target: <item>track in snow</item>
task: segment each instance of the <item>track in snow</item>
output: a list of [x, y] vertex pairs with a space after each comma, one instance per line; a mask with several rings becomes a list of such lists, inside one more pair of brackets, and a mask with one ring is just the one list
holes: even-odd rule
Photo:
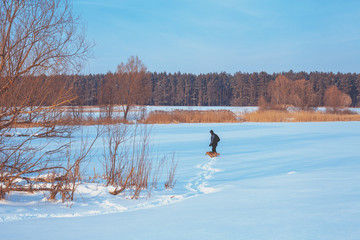
[[208, 158], [210, 159], [206, 162], [197, 166], [198, 168], [203, 169], [198, 175], [198, 176], [191, 180], [189, 184], [187, 185], [187, 189], [191, 191], [191, 196], [195, 196], [201, 194], [206, 194], [215, 192], [219, 191], [219, 190], [208, 186], [207, 180], [211, 179], [212, 178], [214, 173], [218, 172], [221, 170], [212, 167], [212, 166], [216, 161], [217, 158]]

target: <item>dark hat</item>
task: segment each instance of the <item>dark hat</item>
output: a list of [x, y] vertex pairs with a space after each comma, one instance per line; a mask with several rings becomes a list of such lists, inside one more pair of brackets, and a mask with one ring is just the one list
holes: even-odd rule
[[213, 134], [214, 133], [213, 130], [210, 130], [210, 133]]

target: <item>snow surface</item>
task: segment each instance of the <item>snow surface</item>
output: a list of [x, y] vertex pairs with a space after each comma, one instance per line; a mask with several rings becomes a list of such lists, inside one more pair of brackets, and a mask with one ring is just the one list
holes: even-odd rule
[[[47, 201], [42, 194], [11, 194], [7, 200], [0, 202], [0, 240], [25, 239], [185, 239], [287, 239], [327, 239], [360, 239], [360, 155], [359, 151], [360, 135], [360, 122], [327, 122], [325, 123], [239, 123], [154, 125], [152, 129], [152, 145], [158, 154], [170, 154], [175, 152], [178, 165], [176, 176], [177, 182], [173, 190], [165, 190], [162, 186], [152, 192], [150, 198], [145, 191], [139, 200], [130, 200], [123, 196], [112, 196], [107, 192], [111, 189], [95, 183], [84, 184], [79, 187], [76, 200], [71, 205]], [[203, 154], [209, 150], [210, 129], [214, 130], [221, 138], [218, 149], [222, 156], [212, 159]], [[100, 166], [98, 159], [101, 155], [102, 141], [94, 147], [93, 160], [89, 165]], [[87, 131], [95, 133], [94, 127], [86, 127]]]

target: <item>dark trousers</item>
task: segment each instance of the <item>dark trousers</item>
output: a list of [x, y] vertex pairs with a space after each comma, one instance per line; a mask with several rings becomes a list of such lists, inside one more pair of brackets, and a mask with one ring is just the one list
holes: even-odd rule
[[212, 152], [215, 153], [216, 153], [216, 150], [217, 144], [212, 144]]

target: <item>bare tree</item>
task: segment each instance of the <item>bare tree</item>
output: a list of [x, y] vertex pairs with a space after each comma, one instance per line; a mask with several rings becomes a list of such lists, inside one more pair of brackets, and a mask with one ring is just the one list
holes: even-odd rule
[[282, 75], [279, 75], [275, 80], [274, 82], [269, 83], [268, 90], [268, 94], [269, 92], [271, 106], [274, 108], [278, 108], [283, 110], [287, 108], [290, 103], [291, 89], [291, 83], [289, 79]]
[[334, 85], [332, 86], [330, 86], [326, 91], [324, 97], [324, 105], [329, 108], [331, 112], [338, 112], [339, 108], [350, 106], [352, 102], [350, 96], [342, 92]]
[[300, 79], [302, 80], [298, 80], [294, 81], [291, 87], [290, 101], [291, 105], [292, 105], [302, 110], [308, 110], [315, 106], [316, 98], [317, 98], [314, 90], [312, 84], [304, 79]]
[[[27, 181], [30, 191], [41, 175], [54, 169], [59, 169], [61, 165], [56, 165], [51, 158], [52, 154], [66, 150], [66, 145], [44, 150], [45, 146], [34, 146], [31, 142], [38, 137], [63, 136], [68, 135], [72, 129], [68, 127], [59, 127], [55, 125], [62, 116], [60, 105], [69, 104], [74, 98], [72, 94], [71, 87], [59, 81], [55, 75], [80, 70], [81, 62], [88, 57], [90, 46], [85, 40], [81, 19], [73, 16], [70, 0], [36, 0], [32, 1], [18, 0], [1, 0], [0, 5], [0, 162], [0, 177], [8, 190], [21, 190], [21, 186], [14, 183], [15, 179], [20, 178]], [[28, 124], [28, 126], [38, 126], [37, 130], [26, 138], [19, 141], [12, 141], [6, 136], [11, 136], [11, 129], [20, 125], [18, 124]]]
[[117, 68], [117, 75], [119, 86], [119, 92], [120, 102], [123, 106], [124, 114], [124, 119], [127, 119], [130, 108], [136, 104], [142, 105], [146, 103], [149, 99], [151, 95], [151, 86], [150, 77], [146, 67], [138, 57], [131, 56], [126, 63], [121, 63]]
[[107, 117], [109, 124], [113, 116], [113, 112], [115, 104], [118, 104], [119, 100], [119, 88], [118, 84], [117, 79], [113, 73], [107, 73], [104, 78], [99, 90], [98, 99], [98, 101], [105, 113], [106, 119]]
[[[0, 102], [1, 106], [0, 119], [0, 129], [7, 128], [24, 116], [29, 114], [36, 115], [43, 114], [60, 105], [69, 103], [72, 99], [69, 95], [69, 90], [65, 88], [58, 82], [45, 81], [38, 76], [63, 73], [72, 70], [78, 70], [83, 59], [87, 57], [90, 45], [85, 40], [83, 32], [78, 28], [82, 25], [79, 19], [73, 17], [71, 6], [68, 0], [39, 0], [33, 1], [1, 0], [0, 5], [0, 54], [1, 58], [0, 65]], [[45, 106], [45, 99], [50, 100]], [[51, 88], [55, 86], [59, 89]]]
[[312, 84], [304, 79], [293, 81], [290, 80], [284, 76], [281, 75], [276, 78], [274, 82], [269, 83], [268, 90], [268, 100], [264, 96], [260, 97], [258, 104], [263, 109], [275, 109], [286, 110], [290, 106], [305, 110], [309, 109], [315, 105], [316, 99], [316, 95], [313, 89]]

